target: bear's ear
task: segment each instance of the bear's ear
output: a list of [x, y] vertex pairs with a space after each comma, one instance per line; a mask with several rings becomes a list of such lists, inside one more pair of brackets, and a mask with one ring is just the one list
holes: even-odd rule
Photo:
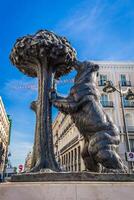
[[98, 71], [99, 69], [99, 65], [95, 64], [93, 64], [92, 67], [92, 71]]

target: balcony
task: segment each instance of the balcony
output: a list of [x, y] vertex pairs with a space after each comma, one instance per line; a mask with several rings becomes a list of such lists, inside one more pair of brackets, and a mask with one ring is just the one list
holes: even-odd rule
[[121, 86], [129, 87], [128, 86], [130, 87], [131, 85], [131, 81], [120, 81]]
[[127, 129], [129, 133], [134, 133], [134, 126], [127, 126]]
[[124, 107], [134, 107], [134, 101], [126, 100], [124, 100], [123, 105], [124, 103]]
[[100, 101], [103, 107], [113, 107], [114, 105], [113, 106], [113, 101]]
[[106, 82], [106, 80], [99, 80], [98, 82], [98, 86], [104, 86]]

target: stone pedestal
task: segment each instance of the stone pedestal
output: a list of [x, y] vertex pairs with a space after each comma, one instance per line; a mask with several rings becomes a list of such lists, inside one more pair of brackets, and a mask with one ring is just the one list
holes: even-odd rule
[[77, 182], [84, 181], [91, 181], [89, 182], [96, 181], [103, 181], [110, 182], [108, 181], [119, 182], [134, 182], [134, 174], [112, 174], [114, 173], [109, 174], [105, 173], [105, 174], [94, 173], [88, 172], [63, 172], [53, 173], [47, 172], [41, 173], [37, 172], [39, 173], [29, 173], [23, 174], [13, 175], [11, 179], [12, 182], [49, 182], [49, 181], [53, 182], [64, 181], [62, 182], [69, 181], [79, 181]]
[[16, 175], [12, 176], [11, 183], [4, 183], [0, 185], [0, 200], [134, 200], [134, 174], [101, 174], [84, 172], [80, 173], [65, 173], [33, 173]]
[[36, 182], [32, 182], [24, 183], [26, 182], [5, 183], [0, 185], [0, 200], [133, 200], [134, 198], [134, 183], [132, 182], [90, 182], [86, 181], [88, 182]]

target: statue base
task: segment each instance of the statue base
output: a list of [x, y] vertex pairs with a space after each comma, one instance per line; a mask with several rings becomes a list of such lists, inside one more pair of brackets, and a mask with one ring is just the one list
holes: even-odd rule
[[11, 178], [11, 182], [47, 182], [70, 181], [91, 181], [89, 182], [93, 181], [110, 182], [110, 181], [115, 182], [134, 182], [134, 174], [123, 174], [107, 173], [101, 174], [97, 173], [85, 172], [60, 172], [56, 173], [48, 172], [39, 172], [37, 173], [25, 173], [14, 175]]
[[134, 174], [130, 175], [131, 174], [97, 174], [87, 173], [45, 173], [14, 175], [11, 180], [15, 182], [5, 183], [1, 184], [0, 189], [0, 200], [58, 200], [114, 200], [134, 200]]

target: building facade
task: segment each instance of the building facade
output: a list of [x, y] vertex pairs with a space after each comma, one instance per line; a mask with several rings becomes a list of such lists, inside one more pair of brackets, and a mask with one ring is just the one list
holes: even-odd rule
[[26, 157], [24, 167], [24, 171], [26, 171], [26, 172], [30, 170], [31, 166], [32, 158], [32, 152], [31, 151], [29, 152], [28, 153]]
[[[109, 80], [112, 81], [113, 85], [119, 88], [119, 83], [124, 94], [124, 98], [123, 103], [124, 107], [125, 117], [129, 138], [131, 149], [131, 151], [134, 151], [134, 100], [125, 100], [125, 93], [129, 87], [134, 93], [134, 62], [118, 62], [92, 61], [95, 63], [100, 65], [98, 80], [98, 85], [100, 93], [100, 100], [103, 107], [107, 114], [111, 117], [114, 122], [118, 127], [120, 131], [120, 138], [121, 140], [118, 151], [125, 163], [126, 161], [125, 157], [126, 147], [126, 139], [124, 131], [124, 127], [120, 96], [118, 92], [108, 94], [103, 92], [104, 85], [105, 81]], [[59, 112], [56, 118], [53, 123], [53, 134], [54, 150], [56, 159], [63, 170], [68, 171], [81, 171], [85, 170], [84, 164], [80, 154], [84, 141], [77, 128], [76, 128], [69, 115], [65, 115]]]
[[3, 174], [5, 170], [5, 163], [7, 160], [8, 146], [10, 138], [10, 128], [11, 122], [6, 112], [4, 105], [2, 101], [2, 99], [0, 96], [0, 174], [2, 179], [3, 175]]

